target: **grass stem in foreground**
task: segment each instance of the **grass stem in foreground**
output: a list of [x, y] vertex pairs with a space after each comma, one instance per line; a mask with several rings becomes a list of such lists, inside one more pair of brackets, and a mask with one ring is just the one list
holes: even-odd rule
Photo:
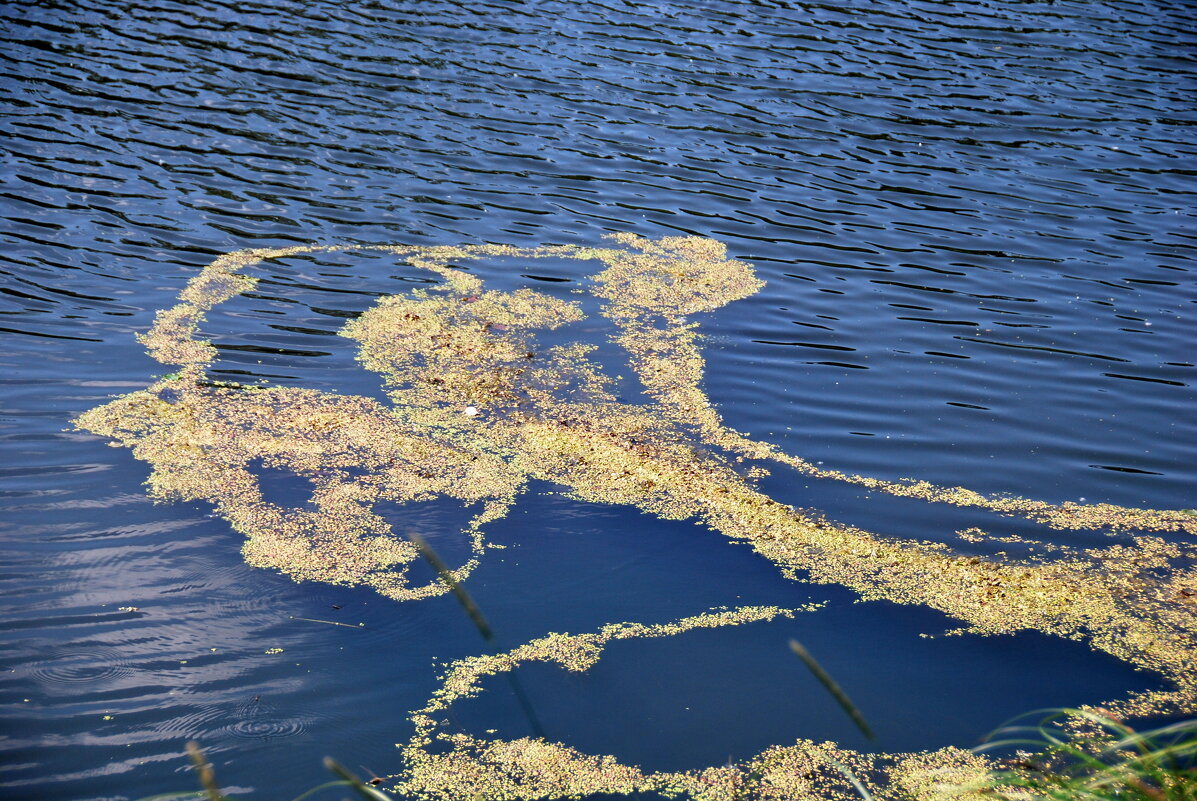
[[340, 778], [360, 796], [368, 801], [390, 801], [392, 797], [368, 785], [347, 769], [342, 766], [330, 757], [325, 757], [324, 764], [329, 771]]
[[793, 639], [789, 639], [789, 647], [800, 658], [815, 677], [827, 690], [848, 715], [869, 741], [875, 740], [875, 736], [861, 712], [842, 689], [801, 644]]
[[[989, 742], [976, 750], [1017, 747], [1033, 747], [1037, 754], [1005, 760], [1010, 768], [993, 772], [982, 791], [999, 801], [1197, 801], [1197, 720], [1181, 721], [1141, 733], [1109, 716], [1089, 709], [1057, 709], [1033, 726], [1005, 726], [997, 734], [1030, 734]], [[1077, 725], [1088, 733], [1074, 733]]]
[[186, 745], [187, 752], [197, 772], [200, 783], [204, 789], [210, 801], [226, 801], [216, 782], [212, 766], [203, 753], [198, 743], [190, 740]]
[[290, 619], [295, 620], [320, 623], [349, 628], [364, 628], [366, 627], [362, 624], [353, 625], [341, 622], [308, 618], [304, 617], [290, 616]]
[[[413, 531], [409, 531], [408, 536], [424, 558], [437, 572], [441, 580], [449, 589], [470, 618], [493, 653], [497, 653], [498, 647], [493, 631], [477, 604], [456, 578], [446, 564], [436, 553], [422, 536]], [[535, 736], [547, 740], [547, 736], [536, 715], [529, 699], [513, 671], [505, 672], [514, 694]]]

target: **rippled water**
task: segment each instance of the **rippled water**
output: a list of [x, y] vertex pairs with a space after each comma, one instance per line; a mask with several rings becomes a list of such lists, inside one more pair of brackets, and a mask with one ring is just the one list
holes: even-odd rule
[[[206, 262], [228, 250], [302, 243], [597, 244], [608, 231], [714, 236], [756, 267], [767, 288], [706, 320], [709, 391], [732, 426], [827, 466], [888, 478], [913, 476], [988, 492], [1166, 508], [1192, 507], [1197, 436], [1191, 328], [1197, 299], [1193, 166], [1194, 4], [1183, 2], [522, 3], [376, 2], [372, 3], [5, 3], [2, 97], [4, 251], [0, 252], [3, 556], [0, 790], [7, 798], [121, 799], [192, 787], [181, 746], [199, 739], [228, 787], [256, 798], [288, 798], [323, 779], [318, 757], [330, 752], [358, 772], [392, 773], [407, 719], [435, 687], [435, 662], [481, 651], [476, 634], [450, 598], [398, 605], [366, 591], [302, 584], [242, 564], [239, 537], [202, 505], [153, 505], [142, 493], [146, 466], [69, 426], [70, 418], [163, 372], [134, 338]], [[1154, 684], [1111, 658], [1047, 637], [923, 639], [951, 622], [919, 608], [853, 603], [847, 591], [786, 581], [762, 559], [698, 528], [550, 496], [528, 496], [491, 534], [506, 545], [471, 583], [505, 646], [554, 630], [584, 631], [615, 620], [660, 621], [724, 604], [832, 602], [823, 613], [723, 634], [614, 649], [591, 683], [576, 687], [549, 671], [525, 679], [554, 737], [655, 768], [699, 767], [802, 736], [865, 744], [783, 646], [798, 635], [858, 701], [887, 750], [972, 744], [1008, 717], [1036, 707], [1085, 703]], [[258, 289], [213, 313], [205, 331], [221, 348], [220, 376], [376, 394], [337, 329], [379, 297], [415, 286], [419, 275], [387, 259], [331, 256], [269, 265]], [[762, 485], [776, 498], [887, 534], [922, 537], [981, 523], [996, 530], [1018, 524], [777, 473]], [[566, 294], [583, 285], [577, 262], [480, 267], [491, 289], [529, 285]], [[519, 714], [495, 693], [461, 708], [462, 726], [519, 734]], [[431, 506], [409, 518], [432, 533], [460, 524]], [[1055, 534], [1096, 544], [1103, 534]]]

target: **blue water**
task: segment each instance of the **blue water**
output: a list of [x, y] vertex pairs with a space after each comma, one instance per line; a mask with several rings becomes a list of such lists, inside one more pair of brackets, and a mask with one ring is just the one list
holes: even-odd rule
[[[484, 648], [451, 598], [398, 605], [368, 591], [304, 584], [241, 563], [239, 536], [201, 504], [153, 505], [143, 494], [147, 466], [92, 436], [68, 430], [70, 418], [165, 371], [134, 338], [216, 254], [299, 243], [598, 244], [608, 231], [714, 236], [756, 267], [767, 288], [701, 321], [707, 339], [708, 390], [731, 426], [826, 466], [886, 478], [913, 476], [988, 492], [1166, 508], [1191, 508], [1197, 469], [1192, 325], [1196, 300], [1194, 3], [980, 2], [373, 2], [15, 2], [2, 5], [0, 302], [0, 590], [5, 596], [0, 657], [0, 794], [11, 799], [126, 799], [195, 787], [181, 749], [192, 738], [205, 746], [227, 791], [258, 799], [290, 798], [325, 779], [319, 758], [330, 753], [359, 773], [398, 770], [396, 744], [412, 733], [406, 715], [435, 690], [439, 664]], [[1042, 637], [924, 639], [956, 624], [920, 608], [858, 603], [843, 589], [791, 582], [746, 548], [691, 525], [534, 493], [489, 532], [508, 549], [491, 552], [470, 586], [506, 647], [552, 631], [585, 631], [618, 620], [665, 621], [724, 604], [829, 602], [824, 610], [784, 621], [618, 646], [585, 678], [521, 670], [550, 736], [653, 768], [702, 767], [805, 736], [869, 748], [784, 645], [801, 638], [869, 716], [885, 751], [973, 744], [1006, 719], [1031, 709], [1107, 699], [1157, 682], [1081, 645]], [[221, 346], [220, 377], [378, 395], [337, 329], [380, 296], [418, 287], [421, 274], [384, 257], [329, 256], [267, 264], [257, 290], [214, 311], [203, 333]], [[884, 534], [938, 538], [970, 524], [1015, 533], [1029, 527], [982, 514], [887, 498], [778, 472], [761, 484], [772, 496]], [[585, 285], [582, 262], [495, 263], [477, 267], [491, 289], [531, 286], [567, 297]], [[462, 729], [521, 735], [519, 713], [497, 689], [459, 710]], [[454, 549], [452, 509], [395, 510], [428, 527], [437, 548]], [[1103, 543], [1104, 534], [1052, 533], [1066, 543]]]

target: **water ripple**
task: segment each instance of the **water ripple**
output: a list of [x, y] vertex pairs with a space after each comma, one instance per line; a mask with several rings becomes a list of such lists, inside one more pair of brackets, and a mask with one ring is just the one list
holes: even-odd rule
[[[293, 796], [314, 783], [310, 743], [347, 741], [360, 751], [401, 739], [402, 713], [424, 701], [432, 657], [463, 654], [456, 610], [424, 607], [393, 613], [353, 590], [299, 586], [241, 563], [238, 540], [205, 507], [152, 505], [143, 497], [144, 466], [67, 427], [70, 417], [161, 373], [134, 338], [215, 255], [242, 247], [344, 242], [587, 244], [614, 230], [718, 237], [769, 281], [761, 294], [708, 321], [708, 390], [731, 424], [826, 465], [887, 478], [913, 476], [995, 492], [1154, 507], [1191, 506], [1197, 372], [1191, 352], [1197, 270], [1192, 3], [1168, 0], [1117, 3], [889, 0], [869, 3], [492, 1], [395, 3], [18, 0], [0, 5], [0, 223], [0, 451], [0, 581], [13, 610], [0, 624], [12, 670], [0, 685], [0, 707], [31, 733], [0, 774], [0, 787], [37, 786], [47, 799], [147, 795], [172, 789], [184, 737], [255, 748]], [[335, 330], [381, 295], [427, 285], [394, 259], [344, 258], [265, 265], [257, 291], [210, 315], [202, 330], [221, 350], [220, 378], [379, 394]], [[492, 287], [585, 288], [585, 275], [537, 263], [484, 273]], [[514, 595], [564, 615], [560, 629], [611, 619], [600, 610], [558, 608], [521, 583]], [[948, 523], [904, 509], [894, 527], [916, 537]], [[863, 500], [790, 487], [806, 503], [851, 511]], [[480, 573], [475, 591], [492, 606], [512, 592], [499, 574]], [[369, 713], [346, 724], [328, 687]], [[507, 566], [530, 560], [512, 531]], [[160, 771], [142, 785], [129, 780], [142, 761]], [[350, 622], [351, 628], [298, 622], [294, 617]], [[367, 763], [386, 771], [390, 748]]]

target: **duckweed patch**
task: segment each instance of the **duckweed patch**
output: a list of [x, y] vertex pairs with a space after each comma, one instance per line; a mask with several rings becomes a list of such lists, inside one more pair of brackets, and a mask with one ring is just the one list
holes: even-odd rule
[[[245, 538], [245, 560], [299, 579], [368, 586], [395, 600], [417, 600], [446, 592], [442, 582], [412, 582], [410, 572], [419, 551], [378, 508], [448, 497], [470, 511], [463, 534], [471, 555], [451, 572], [462, 582], [486, 554], [484, 526], [506, 514], [530, 479], [552, 482], [579, 500], [629, 505], [666, 519], [692, 519], [725, 536], [743, 541], [794, 579], [845, 585], [864, 598], [928, 606], [960, 620], [960, 633], [996, 633], [1030, 629], [1081, 641], [1170, 680], [1174, 688], [1106, 703], [1118, 715], [1192, 711], [1197, 707], [1197, 573], [1192, 542], [1165, 535], [1197, 533], [1197, 517], [1189, 512], [999, 497], [915, 480], [891, 481], [824, 469], [727, 428], [701, 388], [705, 365], [693, 316], [749, 296], [763, 286], [748, 263], [728, 258], [721, 242], [691, 237], [644, 238], [620, 233], [610, 248], [314, 246], [239, 251], [217, 259], [194, 278], [142, 339], [151, 357], [178, 370], [148, 387], [84, 413], [75, 425], [126, 446], [150, 465], [149, 492], [159, 499], [207, 500]], [[963, 776], [985, 768], [980, 758], [950, 748], [930, 755], [867, 756], [812, 742], [772, 748], [745, 764], [683, 774], [654, 774], [542, 740], [499, 742], [437, 733], [450, 750], [434, 754], [422, 748], [433, 736], [435, 708], [469, 691], [475, 670], [508, 670], [522, 659], [553, 659], [569, 669], [583, 669], [616, 636], [666, 636], [701, 625], [728, 625], [782, 613], [741, 610], [660, 627], [615, 626], [587, 636], [554, 635], [511, 652], [457, 663], [439, 694], [415, 719], [420, 734], [406, 748], [405, 792], [432, 797], [539, 798], [649, 790], [701, 799], [856, 797], [839, 765], [920, 798], [933, 798], [938, 776]], [[264, 260], [304, 254], [354, 250], [389, 254], [438, 277], [440, 285], [382, 299], [341, 331], [359, 344], [358, 361], [382, 377], [390, 406], [363, 397], [304, 389], [213, 384], [206, 373], [217, 351], [197, 334], [208, 310], [255, 286], [246, 269]], [[1126, 531], [1129, 543], [1098, 549], [1054, 545], [1051, 561], [967, 556], [943, 544], [883, 536], [792, 509], [755, 490], [749, 478], [762, 461], [900, 496], [1016, 515], [1060, 529]], [[581, 305], [529, 289], [490, 292], [476, 275], [453, 266], [489, 257], [595, 261], [592, 290], [646, 392], [642, 404], [618, 400], [589, 342], [541, 346], [536, 335], [582, 319]], [[257, 471], [283, 471], [311, 487], [304, 507], [284, 506], [264, 497]], [[965, 541], [984, 540], [985, 531], [968, 528]]]

